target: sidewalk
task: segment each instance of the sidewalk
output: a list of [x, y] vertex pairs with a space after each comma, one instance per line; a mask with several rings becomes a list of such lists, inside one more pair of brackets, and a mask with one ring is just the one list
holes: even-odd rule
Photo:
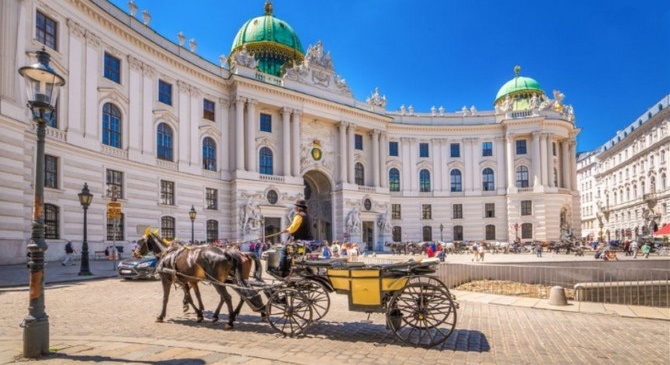
[[[102, 260], [89, 260], [89, 271], [94, 275], [88, 276], [78, 276], [81, 265], [81, 261], [73, 261], [74, 265], [70, 266], [62, 266], [61, 261], [49, 262], [45, 263], [45, 285], [67, 282], [99, 279], [113, 277], [117, 276], [116, 266], [120, 261], [113, 262], [114, 261], [106, 259]], [[21, 265], [0, 265], [0, 288], [9, 287], [13, 287], [28, 286], [29, 280], [29, 270], [25, 264]]]

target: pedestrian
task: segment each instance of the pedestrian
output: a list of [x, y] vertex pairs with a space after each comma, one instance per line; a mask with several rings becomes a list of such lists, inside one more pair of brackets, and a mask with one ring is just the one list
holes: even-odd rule
[[446, 254], [442, 244], [438, 244], [437, 247], [437, 256], [441, 263], [445, 261], [445, 256]]
[[435, 251], [433, 251], [433, 249], [431, 245], [427, 245], [426, 252], [426, 254], [427, 258], [431, 258], [435, 256]]
[[632, 241], [630, 245], [630, 249], [632, 253], [634, 259], [638, 258], [637, 257], [638, 252], [639, 244], [635, 239], [634, 241]]
[[254, 253], [255, 253], [256, 249], [256, 245], [255, 242], [252, 241], [249, 246], [249, 252]]
[[536, 252], [537, 257], [541, 258], [542, 256], [542, 247], [541, 243], [537, 243]]
[[651, 247], [649, 243], [650, 242], [645, 242], [643, 246], [641, 248], [642, 254], [643, 252], [643, 256], [646, 260], [648, 258], [651, 251]]
[[332, 257], [331, 244], [326, 240], [325, 239], [322, 249], [322, 257], [325, 259], [329, 259]]
[[70, 240], [68, 240], [65, 246], [65, 251], [66, 255], [64, 260], [62, 263], [63, 266], [65, 266], [69, 263], [71, 263], [71, 265], [76, 265], [73, 261], [73, 256], [76, 252], [74, 249]]
[[333, 256], [337, 258], [340, 257], [340, 253], [341, 247], [339, 243], [339, 241], [335, 240], [337, 241], [334, 241], [331, 248], [331, 252]]

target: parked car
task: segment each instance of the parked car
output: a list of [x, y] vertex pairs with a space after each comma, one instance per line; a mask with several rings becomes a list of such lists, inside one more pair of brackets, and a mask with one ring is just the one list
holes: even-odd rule
[[118, 275], [124, 279], [130, 280], [131, 279], [156, 279], [158, 276], [155, 272], [157, 262], [157, 258], [152, 255], [148, 255], [141, 258], [128, 258], [121, 261], [118, 265], [117, 269]]

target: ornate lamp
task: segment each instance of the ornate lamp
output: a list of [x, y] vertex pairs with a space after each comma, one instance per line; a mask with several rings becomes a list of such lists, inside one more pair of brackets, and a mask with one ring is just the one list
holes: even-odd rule
[[194, 222], [196, 218], [197, 213], [193, 205], [192, 206], [188, 214], [192, 224], [191, 227], [191, 243], [195, 243], [194, 238]]
[[84, 211], [83, 232], [82, 253], [80, 269], [79, 276], [88, 276], [92, 275], [89, 268], [89, 254], [87, 238], [87, 210], [90, 205], [92, 201], [93, 196], [90, 192], [86, 182], [82, 190], [78, 195], [79, 201]]

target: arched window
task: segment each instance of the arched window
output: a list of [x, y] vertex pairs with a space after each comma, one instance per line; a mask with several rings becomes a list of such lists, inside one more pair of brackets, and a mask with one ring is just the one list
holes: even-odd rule
[[260, 148], [259, 158], [260, 174], [273, 175], [273, 154], [271, 150], [267, 147]]
[[115, 228], [114, 220], [110, 219], [107, 220], [107, 225], [106, 240], [111, 241], [124, 241], [124, 218], [125, 218], [122, 212], [121, 215], [118, 219], [118, 223]]
[[626, 190], [626, 201], [630, 201], [630, 188], [627, 187]]
[[103, 107], [102, 124], [102, 144], [117, 148], [121, 148], [121, 113], [117, 107], [110, 103], [106, 103]]
[[667, 187], [667, 182], [666, 175], [664, 172], [661, 176], [661, 190], [664, 191], [665, 191]]
[[161, 218], [161, 234], [164, 238], [169, 240], [173, 240], [175, 236], [175, 220], [173, 217], [165, 216]]
[[214, 220], [207, 220], [206, 225], [206, 232], [207, 242], [209, 243], [213, 242], [217, 240], [219, 235], [218, 232], [218, 221]]
[[533, 237], [533, 225], [530, 223], [523, 223], [521, 226], [521, 238], [524, 239], [532, 239]]
[[486, 225], [485, 228], [485, 234], [486, 240], [493, 240], [497, 239], [495, 237], [496, 234], [495, 225]]
[[163, 160], [169, 161], [173, 161], [173, 133], [171, 128], [165, 123], [159, 123], [157, 131], [157, 158]]
[[528, 168], [525, 166], [518, 166], [516, 170], [516, 187], [519, 188], [527, 188], [529, 185], [528, 178], [529, 180], [528, 173]]
[[638, 194], [637, 185], [633, 185], [633, 199], [637, 199]]
[[462, 191], [462, 178], [460, 170], [455, 169], [451, 171], [450, 176], [451, 188], [451, 192], [458, 192]]
[[492, 169], [490, 168], [485, 168], [482, 173], [482, 190], [485, 191], [491, 191], [495, 190], [494, 177], [494, 173]]
[[402, 242], [402, 228], [399, 226], [394, 226], [392, 229], [392, 238], [394, 242]]
[[555, 167], [553, 176], [554, 187], [558, 187], [558, 171]]
[[453, 240], [456, 241], [463, 241], [463, 227], [459, 225], [453, 227]]
[[355, 183], [358, 185], [363, 186], [365, 185], [364, 172], [364, 168], [362, 164], [360, 163], [356, 163], [355, 166]]
[[419, 171], [420, 192], [430, 192], [431, 190], [431, 186], [430, 173], [427, 169], [423, 169]]
[[397, 192], [400, 191], [400, 177], [399, 170], [396, 168], [391, 168], [389, 171], [389, 190], [393, 192]]
[[203, 169], [211, 171], [216, 171], [217, 167], [216, 158], [216, 144], [214, 140], [209, 137], [205, 137], [203, 140], [202, 153]]
[[60, 239], [59, 230], [59, 209], [57, 206], [50, 204], [44, 204], [44, 239]]
[[423, 241], [432, 241], [432, 227], [430, 226], [424, 226], [422, 230]]

